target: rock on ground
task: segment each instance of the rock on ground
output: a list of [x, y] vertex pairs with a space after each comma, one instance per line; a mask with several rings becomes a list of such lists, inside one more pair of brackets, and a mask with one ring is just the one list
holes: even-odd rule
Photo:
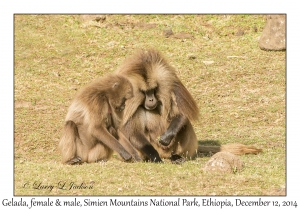
[[237, 156], [231, 153], [227, 152], [219, 152], [214, 155], [211, 158], [205, 165], [203, 169], [203, 170], [211, 172], [233, 173], [234, 173], [241, 170], [244, 166], [244, 164], [242, 160]]
[[276, 51], [281, 50], [285, 50], [286, 48], [286, 15], [267, 15], [267, 20], [266, 24], [259, 41], [259, 47], [263, 50], [272, 50]]

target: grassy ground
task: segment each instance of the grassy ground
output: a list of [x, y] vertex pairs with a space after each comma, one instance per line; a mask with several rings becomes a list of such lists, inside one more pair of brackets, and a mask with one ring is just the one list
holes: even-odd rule
[[[286, 139], [285, 102], [286, 86], [285, 52], [267, 52], [259, 49], [258, 42], [266, 21], [262, 15], [107, 15], [105, 20], [93, 21], [78, 15], [15, 15], [15, 85], [14, 98], [15, 102], [14, 165], [15, 195], [281, 195], [285, 194], [286, 178]], [[85, 164], [78, 166], [63, 166], [57, 147], [67, 109], [77, 90], [97, 77], [113, 71], [134, 49], [152, 47], [161, 51], [177, 70], [178, 75], [197, 101], [201, 117], [194, 127], [200, 143], [212, 141], [222, 144], [237, 142], [254, 145], [265, 150], [262, 154], [240, 156], [246, 165], [243, 170], [234, 174], [212, 174], [201, 170], [210, 157], [200, 157], [193, 161], [186, 162], [182, 165], [142, 163], [126, 163], [119, 161], [116, 157], [105, 163]], [[175, 35], [167, 38], [164, 34], [165, 29], [172, 29]]]

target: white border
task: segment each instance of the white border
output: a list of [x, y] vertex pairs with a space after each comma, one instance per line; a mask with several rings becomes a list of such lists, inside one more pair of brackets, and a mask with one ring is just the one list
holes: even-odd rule
[[[1, 45], [0, 54], [1, 63], [0, 78], [1, 95], [0, 110], [1, 121], [0, 126], [2, 134], [0, 151], [1, 157], [0, 202], [4, 199], [13, 197], [13, 136], [14, 132], [13, 125], [13, 88], [14, 83], [13, 78], [13, 15], [16, 13], [123, 13], [196, 13], [203, 13], [207, 14], [214, 13], [287, 13], [287, 117], [287, 157], [288, 161], [287, 166], [288, 170], [287, 187], [287, 197], [269, 197], [268, 200], [297, 200], [300, 206], [298, 197], [299, 187], [299, 148], [300, 136], [296, 134], [300, 127], [298, 123], [300, 103], [299, 102], [300, 95], [299, 90], [299, 74], [300, 70], [298, 62], [299, 58], [299, 26], [300, 21], [297, 8], [297, 1], [259, 1], [255, 0], [249, 1], [198, 1], [194, 0], [178, 1], [171, 1], [167, 2], [154, 0], [148, 1], [135, 0], [135, 1], [110, 0], [105, 2], [101, 1], [66, 1], [60, 0], [44, 1], [4, 0], [0, 2], [0, 41]], [[253, 200], [253, 198], [244, 197], [245, 200]], [[50, 198], [55, 200], [55, 196]]]

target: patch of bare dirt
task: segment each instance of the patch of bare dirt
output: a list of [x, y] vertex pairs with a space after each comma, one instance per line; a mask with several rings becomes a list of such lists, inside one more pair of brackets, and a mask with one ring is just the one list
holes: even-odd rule
[[81, 15], [80, 18], [81, 21], [85, 22], [92, 21], [101, 22], [101, 23], [105, 21], [106, 20], [106, 16], [104, 15]]
[[146, 30], [149, 29], [155, 28], [157, 25], [156, 23], [152, 23], [136, 22], [131, 21], [126, 19], [116, 22], [115, 22], [112, 23], [106, 20], [109, 19], [109, 16], [103, 15], [81, 15], [79, 19], [84, 25], [89, 26], [101, 27], [108, 28], [113, 28], [115, 27], [123, 29], [132, 29], [137, 28]]
[[17, 108], [27, 108], [31, 107], [31, 102], [21, 101], [17, 101], [14, 103], [14, 107]]
[[286, 196], [286, 188], [284, 187], [280, 188], [279, 188], [271, 190], [272, 191], [267, 194], [269, 195], [282, 196]]
[[177, 33], [170, 37], [172, 37], [178, 39], [194, 39], [194, 36], [188, 33], [184, 32], [180, 32], [178, 33]]

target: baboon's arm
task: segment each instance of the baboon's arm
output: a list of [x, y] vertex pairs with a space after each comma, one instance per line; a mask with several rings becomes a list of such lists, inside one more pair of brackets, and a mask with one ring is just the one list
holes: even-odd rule
[[187, 124], [188, 120], [188, 118], [181, 114], [180, 114], [176, 116], [175, 116], [172, 120], [169, 126], [162, 136], [160, 137], [159, 144], [160, 142], [163, 146], [167, 146], [169, 145], [171, 141], [183, 127]]
[[101, 125], [101, 126], [94, 127], [92, 130], [92, 134], [95, 138], [103, 143], [111, 149], [115, 151], [120, 154], [122, 158], [126, 161], [130, 160], [132, 157], [119, 142], [119, 141], [110, 134], [105, 127]]
[[133, 146], [121, 131], [118, 131], [119, 141], [122, 146], [124, 146], [125, 149], [132, 155], [136, 162], [137, 161], [142, 161], [142, 160], [135, 148]]

